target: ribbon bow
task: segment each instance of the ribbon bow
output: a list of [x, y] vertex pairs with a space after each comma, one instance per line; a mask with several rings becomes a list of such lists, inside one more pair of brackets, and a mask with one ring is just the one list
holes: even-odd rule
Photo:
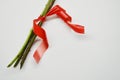
[[47, 50], [48, 46], [49, 46], [48, 41], [46, 36], [46, 32], [45, 31], [42, 27], [38, 26], [38, 22], [44, 22], [46, 18], [47, 17], [52, 15], [55, 14], [63, 20], [69, 27], [75, 31], [75, 32], [84, 34], [84, 26], [80, 25], [74, 24], [71, 23], [72, 19], [71, 16], [68, 15], [65, 10], [58, 5], [54, 6], [45, 16], [41, 16], [36, 19], [33, 20], [33, 31], [36, 35], [42, 39], [42, 43], [40, 45], [36, 50], [37, 51], [35, 51], [33, 56], [37, 63], [38, 63], [41, 58], [46, 50]]

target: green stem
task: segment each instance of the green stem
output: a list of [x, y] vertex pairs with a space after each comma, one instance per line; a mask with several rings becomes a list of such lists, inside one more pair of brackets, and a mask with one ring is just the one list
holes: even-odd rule
[[15, 57], [8, 65], [7, 67], [9, 67], [17, 60], [18, 60], [23, 53], [29, 42], [32, 35], [31, 33], [32, 29], [31, 29], [29, 34], [24, 44], [23, 45], [23, 46], [20, 50], [19, 52]]
[[34, 35], [28, 45], [24, 53], [22, 59], [21, 57], [20, 69], [21, 69], [25, 61], [30, 50], [32, 46], [32, 44], [33, 44], [36, 37], [36, 35]]
[[[10, 67], [14, 62], [17, 62], [15, 63], [14, 67], [16, 67], [20, 60], [21, 60], [21, 65], [20, 68], [22, 68], [23, 65], [25, 60], [26, 60], [26, 58], [32, 46], [33, 43], [36, 37], [36, 35], [33, 33], [33, 30], [30, 30], [30, 32], [28, 38], [26, 40], [22, 48], [21, 49], [18, 54], [16, 55], [16, 57], [13, 59], [7, 67]], [[44, 9], [42, 13], [41, 16], [45, 16], [49, 10], [51, 9], [52, 5], [54, 4], [55, 0], [48, 0], [47, 4], [46, 4], [46, 7]], [[42, 22], [40, 22], [37, 24], [40, 26], [42, 25]], [[22, 60], [21, 59], [22, 59]]]
[[15, 62], [14, 67], [16, 67], [20, 61], [23, 56], [28, 45], [31, 40], [30, 40], [33, 36], [35, 34], [32, 33], [32, 29], [31, 29], [28, 37], [26, 42], [25, 43], [25, 47], [22, 47], [22, 48], [19, 53], [20, 55], [18, 58]]

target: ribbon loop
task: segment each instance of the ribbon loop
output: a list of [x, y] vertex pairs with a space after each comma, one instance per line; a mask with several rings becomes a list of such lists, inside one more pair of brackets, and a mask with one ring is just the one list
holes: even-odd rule
[[61, 11], [66, 11], [58, 5], [56, 5], [48, 12], [47, 16], [49, 16], [55, 14], [56, 14]]
[[70, 16], [65, 12], [61, 11], [56, 14], [60, 17], [60, 18], [66, 22], [69, 21], [71, 22], [72, 19], [71, 16]]
[[56, 5], [56, 6], [52, 8], [48, 14], [49, 15], [55, 14], [61, 18], [65, 23], [69, 25], [69, 27], [72, 27], [70, 28], [76, 32], [81, 33], [83, 34], [84, 32], [84, 26], [80, 25], [74, 24], [71, 23], [72, 19], [70, 15], [66, 13], [66, 12], [63, 8], [58, 5]]
[[68, 15], [64, 9], [58, 5], [54, 6], [45, 16], [39, 16], [38, 19], [33, 20], [33, 31], [36, 35], [42, 39], [42, 42], [35, 52], [33, 56], [37, 63], [38, 63], [41, 58], [43, 54], [47, 49], [49, 45], [48, 44], [48, 43], [45, 30], [39, 26], [38, 27], [38, 22], [44, 22], [47, 16], [51, 16], [51, 15], [55, 14], [61, 18], [70, 28], [76, 32], [81, 33], [83, 34], [84, 32], [84, 26], [80, 25], [74, 24], [71, 23], [72, 19], [70, 15]]

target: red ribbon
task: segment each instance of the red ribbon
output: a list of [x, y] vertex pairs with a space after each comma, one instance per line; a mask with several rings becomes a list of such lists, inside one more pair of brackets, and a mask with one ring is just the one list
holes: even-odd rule
[[84, 26], [79, 25], [75, 24], [73, 24], [71, 23], [72, 19], [71, 16], [68, 15], [65, 10], [58, 5], [55, 6], [48, 12], [46, 16], [42, 16], [38, 17], [38, 19], [33, 20], [33, 31], [36, 35], [42, 39], [42, 43], [40, 45], [36, 50], [33, 56], [37, 63], [38, 63], [41, 58], [43, 54], [47, 49], [49, 45], [48, 44], [48, 43], [45, 30], [37, 24], [39, 23], [37, 22], [44, 22], [47, 16], [51, 16], [51, 15], [55, 14], [61, 18], [65, 23], [69, 25], [69, 27], [75, 31], [75, 32], [84, 34]]

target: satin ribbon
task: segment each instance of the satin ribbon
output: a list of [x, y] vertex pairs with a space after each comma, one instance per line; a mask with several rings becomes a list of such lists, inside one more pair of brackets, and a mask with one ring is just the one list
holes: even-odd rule
[[47, 17], [52, 15], [55, 14], [59, 17], [73, 30], [78, 33], [84, 34], [84, 26], [80, 25], [74, 24], [71, 23], [72, 19], [71, 16], [68, 15], [65, 10], [58, 5], [54, 6], [45, 16], [41, 16], [34, 20], [33, 21], [33, 31], [36, 35], [42, 39], [42, 42], [39, 46], [34, 53], [33, 58], [34, 56], [35, 61], [38, 63], [41, 58], [46, 50], [47, 50], [49, 45], [48, 42], [46, 35], [46, 33], [44, 29], [40, 26], [37, 24], [40, 22], [44, 22], [46, 18]]

